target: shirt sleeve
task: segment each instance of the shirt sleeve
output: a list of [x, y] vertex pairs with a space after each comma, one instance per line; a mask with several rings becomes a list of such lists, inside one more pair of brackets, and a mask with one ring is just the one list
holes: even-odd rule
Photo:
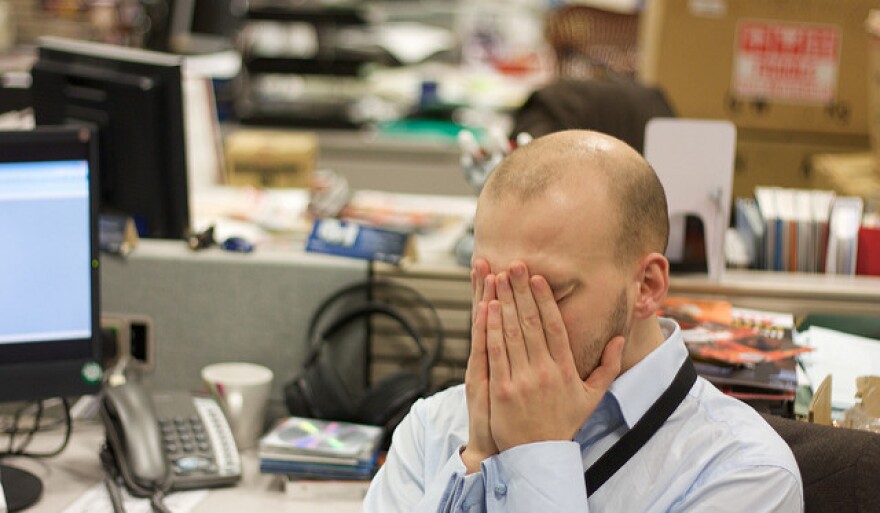
[[372, 481], [363, 505], [362, 513], [480, 513], [484, 511], [483, 502], [484, 493], [482, 473], [466, 475], [466, 469], [458, 451], [454, 451], [444, 465], [426, 482], [425, 458], [426, 454], [424, 420], [422, 416], [423, 403], [416, 403], [411, 411], [396, 428], [386, 461]]
[[769, 466], [742, 467], [726, 473], [708, 484], [694, 488], [685, 496], [681, 502], [672, 508], [670, 512], [738, 512], [747, 511], [757, 513], [799, 513], [804, 511], [803, 492], [800, 479], [784, 467]]
[[577, 442], [561, 441], [549, 441], [521, 445], [507, 450], [482, 462], [487, 513], [523, 513], [541, 511], [549, 511], [565, 513], [574, 512], [585, 513], [589, 511], [587, 501], [582, 458]]

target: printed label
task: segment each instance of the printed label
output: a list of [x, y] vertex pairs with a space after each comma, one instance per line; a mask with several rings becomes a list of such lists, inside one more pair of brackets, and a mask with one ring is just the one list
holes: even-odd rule
[[723, 18], [727, 13], [727, 0], [689, 0], [689, 8], [692, 15], [696, 17]]
[[836, 95], [841, 43], [841, 31], [837, 26], [754, 20], [742, 20], [737, 27], [732, 88], [735, 95], [742, 98], [755, 98], [803, 103], [823, 103], [832, 102]]

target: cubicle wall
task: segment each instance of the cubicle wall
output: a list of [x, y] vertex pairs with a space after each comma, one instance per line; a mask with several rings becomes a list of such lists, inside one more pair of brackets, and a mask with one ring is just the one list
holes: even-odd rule
[[[125, 259], [104, 255], [102, 259], [102, 312], [146, 316], [151, 320], [155, 345], [155, 369], [144, 377], [147, 387], [198, 390], [202, 388], [199, 371], [206, 364], [223, 361], [247, 361], [265, 365], [274, 371], [275, 379], [272, 397], [275, 411], [281, 406], [281, 388], [299, 372], [307, 350], [305, 333], [312, 313], [323, 298], [344, 285], [366, 279], [369, 271], [364, 261], [308, 254], [297, 251], [273, 252], [259, 250], [250, 254], [231, 253], [215, 249], [198, 252], [190, 251], [183, 242], [143, 240], [137, 250]], [[353, 339], [345, 341], [351, 346], [335, 352], [344, 375], [356, 386], [358, 381], [365, 380], [365, 344]]]

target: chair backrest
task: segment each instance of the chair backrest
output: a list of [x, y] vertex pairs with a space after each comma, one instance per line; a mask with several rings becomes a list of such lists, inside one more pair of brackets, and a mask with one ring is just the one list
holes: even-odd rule
[[801, 422], [770, 415], [763, 415], [765, 419], [791, 448], [799, 467], [803, 482], [806, 513], [827, 513], [870, 512], [880, 510], [880, 487], [877, 483], [880, 476], [880, 434], [844, 428], [838, 428]]
[[514, 138], [521, 132], [527, 132], [536, 138], [553, 132], [570, 129], [589, 129], [605, 133], [623, 140], [639, 152], [643, 151], [646, 126], [649, 120], [659, 117], [667, 118], [675, 116], [673, 108], [668, 102], [662, 90], [642, 85], [632, 80], [613, 77], [586, 80], [559, 79], [534, 91], [514, 115], [514, 127], [511, 134]]

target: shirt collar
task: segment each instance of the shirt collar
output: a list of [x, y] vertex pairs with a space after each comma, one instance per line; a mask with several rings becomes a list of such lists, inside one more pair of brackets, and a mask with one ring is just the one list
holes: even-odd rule
[[688, 354], [679, 326], [671, 319], [659, 318], [659, 323], [665, 338], [664, 342], [635, 365], [617, 378], [609, 388], [609, 392], [616, 400], [627, 426], [631, 429], [672, 382]]

